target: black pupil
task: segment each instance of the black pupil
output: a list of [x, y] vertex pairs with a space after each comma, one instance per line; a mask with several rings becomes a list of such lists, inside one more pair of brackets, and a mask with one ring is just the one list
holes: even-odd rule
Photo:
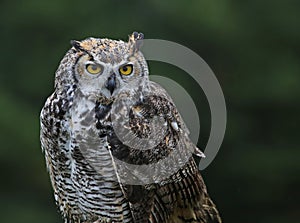
[[126, 66], [122, 68], [125, 73], [128, 69], [128, 67]]
[[91, 66], [92, 70], [95, 70], [93, 71], [97, 70], [98, 66], [97, 68], [97, 65], [93, 65]]

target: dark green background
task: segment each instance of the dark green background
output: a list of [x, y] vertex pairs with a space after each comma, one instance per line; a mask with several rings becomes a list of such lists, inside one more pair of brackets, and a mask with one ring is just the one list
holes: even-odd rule
[[[60, 60], [68, 48], [70, 39], [82, 39], [88, 36], [105, 37], [127, 40], [127, 35], [136, 30], [143, 32], [146, 38], [166, 39], [186, 46], [198, 53], [213, 69], [223, 89], [227, 104], [228, 114], [228, 123], [225, 139], [216, 159], [203, 173], [211, 195], [217, 204], [225, 222], [238, 223], [296, 223], [300, 221], [300, 152], [299, 148], [300, 74], [300, 1], [294, 0], [254, 0], [250, 1], [230, 0], [222, 1], [210, 0], [164, 1], [158, 0], [132, 1], [118, 0], [77, 1], [1, 0], [0, 5], [0, 56], [0, 135], [1, 139], [0, 160], [1, 175], [0, 196], [1, 222], [47, 223], [62, 222], [55, 206], [51, 188], [39, 142], [39, 112], [46, 98], [53, 90], [54, 73]], [[208, 138], [210, 118], [208, 104], [202, 91], [187, 74], [174, 67], [156, 62], [150, 62], [151, 74], [167, 74], [187, 89], [197, 104], [202, 125], [199, 146], [204, 147]]]

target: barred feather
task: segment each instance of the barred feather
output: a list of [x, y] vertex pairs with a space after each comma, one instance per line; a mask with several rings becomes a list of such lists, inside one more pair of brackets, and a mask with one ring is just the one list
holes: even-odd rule
[[[216, 207], [209, 197], [203, 180], [192, 156], [195, 151], [201, 156], [201, 151], [197, 149], [188, 136], [188, 131], [172, 100], [163, 88], [149, 80], [147, 63], [139, 49], [143, 35], [134, 32], [130, 37], [128, 43], [107, 39], [101, 39], [89, 38], [83, 41], [72, 41], [73, 46], [64, 57], [56, 73], [54, 93], [48, 98], [41, 112], [41, 131], [40, 135], [41, 143], [54, 192], [56, 203], [66, 223], [102, 223], [106, 222], [141, 223], [222, 223]], [[127, 63], [133, 67], [131, 75], [123, 76], [115, 70]], [[89, 73], [86, 69], [87, 64], [95, 64], [97, 72], [102, 72], [96, 75]], [[126, 140], [119, 137], [123, 134]]]

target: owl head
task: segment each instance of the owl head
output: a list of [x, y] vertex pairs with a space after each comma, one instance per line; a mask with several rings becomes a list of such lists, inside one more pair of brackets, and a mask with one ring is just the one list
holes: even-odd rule
[[59, 68], [60, 72], [56, 72], [56, 88], [67, 86], [65, 85], [75, 84], [80, 91], [85, 95], [100, 95], [107, 98], [112, 98], [128, 90], [138, 91], [139, 89], [143, 89], [145, 83], [148, 78], [148, 69], [146, 61], [140, 50], [143, 38], [143, 34], [135, 32], [129, 36], [129, 41], [125, 42], [120, 40], [116, 40], [96, 38], [88, 38], [82, 41], [71, 41], [72, 49], [70, 50], [62, 61]]

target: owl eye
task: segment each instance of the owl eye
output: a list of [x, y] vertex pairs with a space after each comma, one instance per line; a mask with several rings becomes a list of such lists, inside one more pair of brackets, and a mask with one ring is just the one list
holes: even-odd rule
[[86, 66], [86, 70], [91, 74], [96, 75], [94, 74], [98, 74], [102, 71], [102, 67], [100, 65], [96, 64], [87, 64]]
[[121, 74], [127, 76], [131, 74], [133, 70], [133, 66], [132, 64], [129, 64], [125, 65], [119, 68], [120, 75]]

